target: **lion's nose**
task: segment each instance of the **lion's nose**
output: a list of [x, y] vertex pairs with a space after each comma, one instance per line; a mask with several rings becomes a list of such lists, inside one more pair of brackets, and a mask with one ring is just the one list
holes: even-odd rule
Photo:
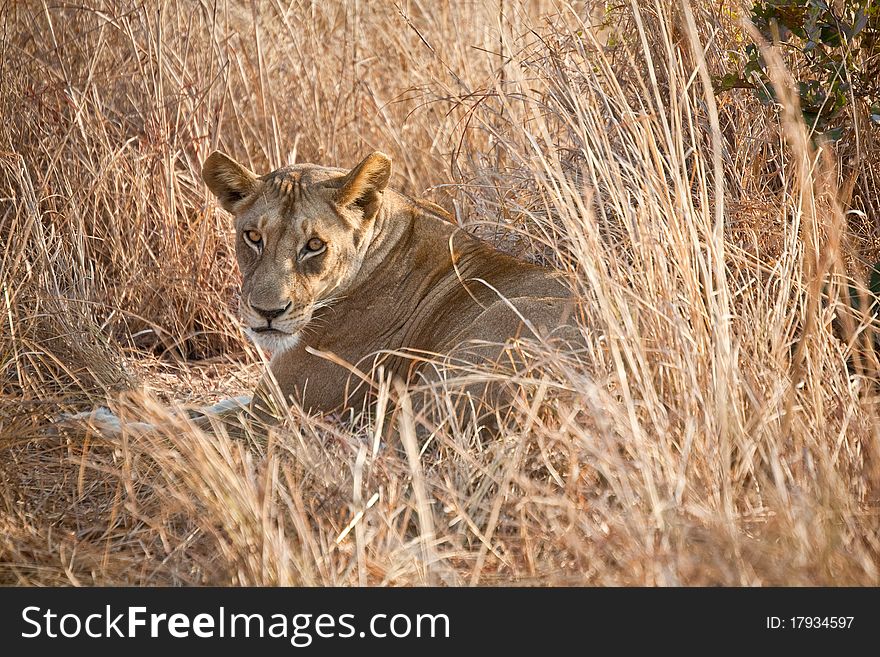
[[266, 319], [270, 321], [284, 314], [291, 306], [291, 302], [288, 302], [287, 305], [282, 308], [271, 309], [265, 309], [252, 305], [252, 309]]

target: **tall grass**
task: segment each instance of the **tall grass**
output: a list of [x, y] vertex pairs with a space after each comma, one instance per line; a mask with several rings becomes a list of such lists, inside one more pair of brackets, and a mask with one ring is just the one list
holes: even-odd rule
[[[657, 1], [606, 9], [604, 3], [505, 2], [192, 2], [175, 3], [5, 4], [0, 41], [0, 316], [0, 582], [20, 584], [527, 584], [666, 585], [878, 584], [880, 453], [870, 318], [849, 308], [847, 286], [862, 278], [875, 235], [854, 231], [840, 199], [836, 156], [806, 135], [791, 93], [778, 110], [762, 107], [740, 90], [716, 98], [710, 80], [741, 53], [746, 29], [727, 3]], [[229, 217], [216, 207], [200, 180], [200, 162], [219, 147], [261, 172], [297, 160], [349, 166], [373, 148], [394, 156], [394, 186], [444, 204], [467, 227], [508, 250], [567, 271], [579, 300], [584, 346], [566, 353], [528, 344], [530, 367], [516, 375], [522, 386], [500, 437], [490, 437], [449, 414], [455, 390], [434, 391], [434, 424], [387, 380], [377, 386], [377, 405], [401, 407], [394, 420], [311, 416], [296, 410], [267, 436], [203, 432], [172, 411], [179, 405], [239, 394], [253, 384], [261, 365], [234, 321], [237, 283]], [[50, 431], [58, 411], [109, 403], [122, 417], [158, 426], [131, 425], [118, 437], [90, 429]], [[859, 164], [868, 194], [878, 154], [868, 149]], [[781, 57], [766, 51], [780, 89], [791, 81]]]

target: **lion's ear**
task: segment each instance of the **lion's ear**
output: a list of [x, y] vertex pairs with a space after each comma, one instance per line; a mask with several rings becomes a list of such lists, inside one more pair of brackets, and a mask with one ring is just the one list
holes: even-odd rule
[[381, 195], [388, 183], [391, 173], [391, 159], [383, 153], [376, 151], [366, 157], [343, 178], [340, 185], [336, 191], [334, 199], [337, 205], [344, 207], [355, 206], [362, 210], [364, 220], [372, 218], [378, 210], [381, 199]]
[[249, 196], [256, 190], [258, 178], [254, 173], [225, 154], [219, 151], [214, 151], [207, 159], [203, 165], [202, 178], [212, 192], [218, 199], [223, 208], [234, 213], [240, 202]]

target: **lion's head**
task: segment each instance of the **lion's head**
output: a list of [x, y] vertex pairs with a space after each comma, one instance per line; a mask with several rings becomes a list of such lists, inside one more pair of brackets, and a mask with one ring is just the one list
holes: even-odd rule
[[242, 319], [254, 340], [263, 347], [277, 352], [296, 346], [301, 331], [310, 321], [314, 312], [345, 293], [360, 269], [371, 241], [384, 191], [391, 173], [391, 159], [375, 151], [349, 172], [306, 164], [287, 167], [259, 176], [219, 151], [213, 153], [204, 164], [203, 179], [225, 209], [235, 216], [237, 258], [243, 277], [240, 311]]

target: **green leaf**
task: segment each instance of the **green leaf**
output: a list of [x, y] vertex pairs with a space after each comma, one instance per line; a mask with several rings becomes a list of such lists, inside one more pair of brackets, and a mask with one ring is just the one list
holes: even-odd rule
[[713, 78], [713, 86], [716, 94], [717, 93], [725, 92], [735, 88], [750, 88], [754, 86], [751, 83], [734, 73], [727, 73], [722, 78]]
[[776, 94], [771, 84], [758, 84], [755, 88], [755, 95], [762, 104], [769, 105], [776, 102]]
[[823, 133], [823, 136], [830, 140], [835, 142], [841, 140], [843, 135], [843, 128], [841, 127], [831, 129], [827, 130]]
[[840, 31], [836, 26], [826, 25], [820, 29], [820, 40], [823, 44], [833, 48], [841, 47], [842, 42], [842, 36]]
[[803, 119], [806, 125], [809, 129], [814, 130], [818, 129], [818, 125], [820, 118], [819, 114], [816, 112], [805, 111], [802, 111]]
[[855, 16], [855, 20], [852, 29], [852, 35], [853, 37], [857, 35], [864, 30], [866, 26], [868, 21], [868, 17], [866, 13], [864, 7], [859, 7], [857, 11]]

